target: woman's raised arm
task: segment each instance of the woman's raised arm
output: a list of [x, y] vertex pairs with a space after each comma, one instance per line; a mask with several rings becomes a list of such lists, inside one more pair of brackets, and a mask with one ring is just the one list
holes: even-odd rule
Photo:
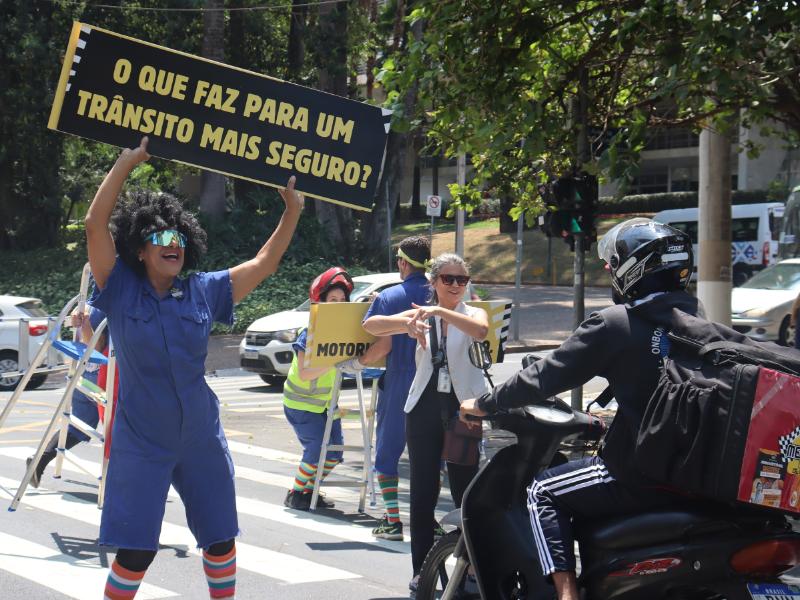
[[110, 218], [125, 180], [132, 170], [140, 163], [151, 158], [147, 151], [148, 138], [144, 136], [136, 149], [124, 149], [98, 189], [85, 218], [85, 226], [89, 260], [93, 277], [98, 287], [103, 289], [115, 264], [116, 254], [114, 242], [109, 229]]

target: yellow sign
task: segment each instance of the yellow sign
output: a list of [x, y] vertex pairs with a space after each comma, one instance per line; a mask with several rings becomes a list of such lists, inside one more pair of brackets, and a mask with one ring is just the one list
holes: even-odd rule
[[508, 336], [509, 325], [511, 316], [511, 303], [504, 301], [470, 301], [465, 304], [480, 308], [486, 311], [489, 321], [489, 330], [486, 340], [483, 342], [489, 351], [493, 363], [501, 363], [504, 361], [505, 349]]
[[[361, 355], [375, 342], [376, 338], [364, 330], [361, 324], [370, 304], [357, 302], [355, 303], [324, 303], [311, 305], [304, 366], [310, 368], [331, 367], [340, 362]], [[475, 301], [466, 304], [481, 308], [487, 312], [490, 325], [487, 338], [484, 342], [488, 349], [493, 362], [503, 362], [511, 311], [511, 304], [504, 301]]]

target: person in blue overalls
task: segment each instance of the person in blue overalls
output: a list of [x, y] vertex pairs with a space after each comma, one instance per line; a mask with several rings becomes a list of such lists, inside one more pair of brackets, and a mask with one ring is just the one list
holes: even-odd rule
[[[398, 464], [405, 445], [405, 419], [404, 406], [416, 371], [415, 360], [416, 340], [403, 333], [391, 336], [391, 350], [386, 359], [386, 370], [379, 395], [377, 414], [375, 468], [385, 507], [386, 513], [372, 534], [380, 539], [403, 540], [403, 525], [400, 519], [398, 499]], [[427, 237], [415, 236], [402, 240], [397, 249], [397, 265], [403, 282], [381, 292], [373, 302], [364, 318], [363, 326], [370, 334], [380, 331], [387, 318], [412, 308], [412, 303], [422, 307], [428, 303], [429, 287], [425, 272], [430, 260], [430, 243]]]
[[92, 304], [107, 314], [110, 335], [115, 342], [120, 384], [99, 543], [119, 547], [106, 584], [106, 598], [132, 598], [156, 553], [169, 485], [173, 485], [184, 503], [188, 525], [203, 551], [203, 564], [212, 598], [232, 598], [235, 594], [235, 538], [239, 533], [234, 485], [234, 468], [220, 420], [219, 401], [204, 379], [208, 339], [213, 321], [232, 325], [234, 306], [276, 269], [291, 240], [303, 206], [303, 197], [294, 191], [294, 176], [280, 193], [286, 206], [276, 230], [253, 259], [226, 270], [178, 277], [183, 270], [194, 268], [205, 249], [207, 235], [174, 196], [136, 191], [125, 200], [117, 202], [123, 183], [133, 168], [148, 158], [146, 136], [137, 149], [124, 149], [96, 193], [85, 219], [89, 259], [98, 290]]
[[[91, 427], [97, 427], [99, 421], [98, 404], [76, 388], [72, 395], [71, 413], [85, 423]], [[79, 329], [78, 340], [87, 343], [106, 315], [96, 309], [92, 309], [89, 313], [89, 317], [78, 313], [71, 316], [72, 326]], [[34, 488], [38, 488], [45, 469], [50, 462], [57, 456], [57, 450], [60, 433], [56, 432], [49, 441], [33, 473], [30, 483]], [[65, 445], [65, 449], [70, 449], [82, 442], [89, 441], [89, 436], [70, 425], [68, 429]], [[87, 363], [84, 373], [83, 378], [96, 385], [100, 365], [93, 363]], [[108, 339], [107, 332], [103, 332], [97, 343], [95, 348], [99, 353], [104, 351]], [[26, 468], [33, 460], [34, 456], [29, 456], [26, 461]]]

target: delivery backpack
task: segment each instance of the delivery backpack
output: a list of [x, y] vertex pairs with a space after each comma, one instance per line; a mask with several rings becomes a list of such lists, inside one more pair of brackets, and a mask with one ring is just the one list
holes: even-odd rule
[[744, 502], [792, 513], [800, 513], [800, 352], [771, 343], [756, 342], [728, 327], [673, 309], [668, 334], [670, 345], [658, 384], [648, 403], [638, 434], [634, 458], [637, 468], [644, 474], [666, 485], [724, 502]]

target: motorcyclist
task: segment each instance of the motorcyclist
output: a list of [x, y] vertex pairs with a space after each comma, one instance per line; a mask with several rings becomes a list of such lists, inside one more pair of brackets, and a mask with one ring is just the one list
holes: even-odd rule
[[669, 349], [667, 330], [673, 308], [694, 315], [703, 315], [698, 300], [685, 291], [691, 275], [693, 263], [691, 242], [687, 235], [677, 229], [643, 218], [635, 218], [616, 225], [598, 243], [598, 253], [610, 272], [614, 305], [592, 315], [553, 353], [529, 366], [489, 393], [461, 404], [461, 415], [485, 416], [501, 408], [517, 407], [541, 401], [582, 384], [597, 376], [607, 378], [618, 404], [617, 414], [610, 427], [599, 456], [576, 460], [544, 471], [535, 478], [528, 490], [528, 506], [536, 547], [545, 576], [551, 577], [560, 600], [578, 600], [572, 520], [584, 517], [606, 517], [666, 506], [675, 501], [675, 496], [650, 484], [644, 475], [634, 469], [631, 462], [638, 429], [648, 401], [658, 382], [661, 360]]

